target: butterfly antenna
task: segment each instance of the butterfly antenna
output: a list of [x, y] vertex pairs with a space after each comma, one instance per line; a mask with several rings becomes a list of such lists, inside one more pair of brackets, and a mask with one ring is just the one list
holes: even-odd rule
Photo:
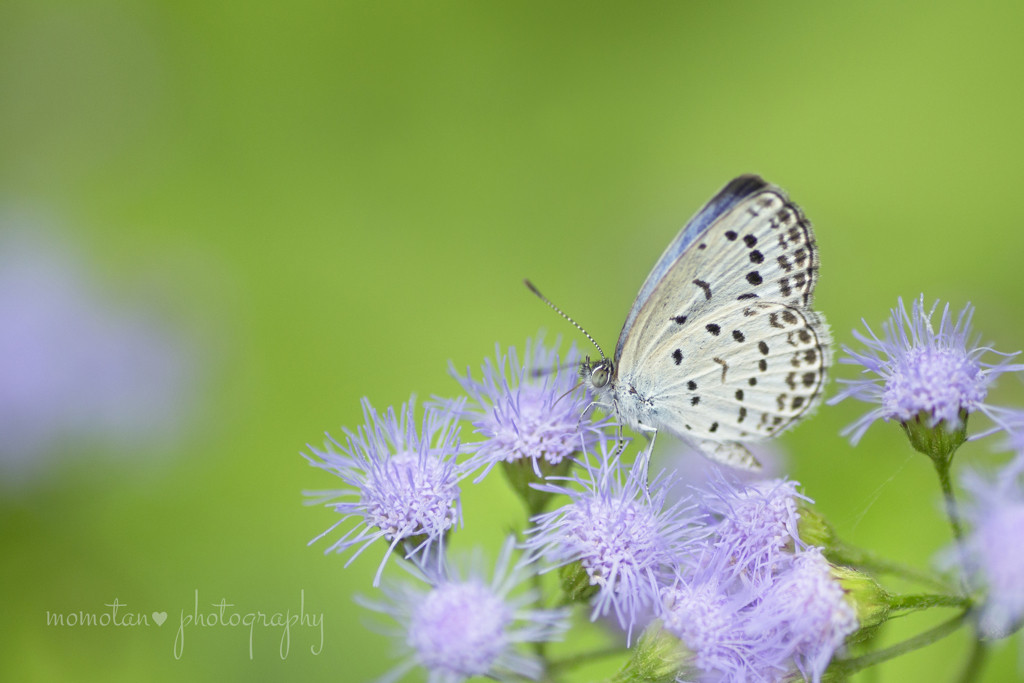
[[593, 337], [569, 316], [566, 314], [542, 294], [528, 279], [524, 279], [525, 285], [539, 298], [574, 326], [588, 338], [595, 346], [598, 350], [603, 360], [607, 359], [602, 349]]

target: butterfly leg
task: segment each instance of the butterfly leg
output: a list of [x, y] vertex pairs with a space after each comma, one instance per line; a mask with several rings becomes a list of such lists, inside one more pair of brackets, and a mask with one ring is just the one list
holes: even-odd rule
[[580, 426], [590, 409], [596, 406], [600, 406], [600, 402], [594, 401], [585, 407], [581, 412], [580, 417], [577, 423], [576, 427], [576, 431], [579, 431]]

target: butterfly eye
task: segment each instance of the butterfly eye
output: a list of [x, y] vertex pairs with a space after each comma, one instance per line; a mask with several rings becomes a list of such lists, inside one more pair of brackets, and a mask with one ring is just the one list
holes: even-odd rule
[[595, 367], [591, 375], [591, 382], [595, 388], [600, 388], [605, 386], [609, 380], [609, 370], [605, 367], [600, 365]]

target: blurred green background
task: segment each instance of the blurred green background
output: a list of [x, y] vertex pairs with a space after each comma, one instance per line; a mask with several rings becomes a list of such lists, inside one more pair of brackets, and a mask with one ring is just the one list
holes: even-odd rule
[[[116, 455], [70, 439], [45, 473], [2, 490], [0, 515], [0, 679], [10, 681], [371, 680], [391, 667], [388, 640], [365, 629], [351, 594], [367, 593], [383, 548], [368, 552], [351, 566], [305, 543], [334, 521], [334, 512], [302, 506], [301, 490], [336, 486], [298, 456], [305, 444], [359, 423], [361, 395], [380, 406], [457, 391], [445, 364], [478, 366], [496, 343], [520, 345], [541, 327], [575, 340], [572, 331], [521, 286], [527, 275], [609, 348], [646, 273], [684, 221], [735, 174], [757, 172], [788, 190], [815, 224], [823, 263], [816, 302], [844, 344], [861, 317], [878, 324], [900, 296], [976, 303], [976, 328], [1001, 351], [1024, 347], [1023, 239], [1019, 177], [1023, 149], [1024, 6], [1019, 3], [648, 3], [629, 5], [588, 3], [52, 2], [0, 3], [0, 208], [46, 215], [114, 298], [153, 288], [168, 319], [201, 342], [202, 390], [190, 399], [195, 415], [178, 440]], [[930, 463], [910, 451], [896, 426], [877, 424], [855, 450], [837, 435], [863, 408], [850, 403], [827, 409], [783, 438], [794, 476], [850, 540], [922, 566], [949, 540]], [[280, 629], [255, 630], [251, 662], [245, 628], [192, 629], [180, 660], [172, 652], [180, 611], [191, 612], [195, 590], [204, 604], [227, 600], [238, 612], [296, 610], [303, 590], [306, 610], [325, 614], [323, 652], [309, 653], [318, 638], [294, 627], [288, 659], [278, 656]], [[484, 545], [492, 554], [521, 513], [497, 476], [464, 490], [465, 528], [454, 537], [456, 548]], [[951, 680], [966, 653], [966, 632], [856, 678], [866, 682]], [[168, 621], [158, 628], [47, 627], [46, 612], [102, 612], [116, 598], [134, 612], [168, 611]], [[1017, 638], [997, 648], [983, 679], [1019, 680]], [[893, 622], [883, 639], [893, 643], [949, 615], [928, 613]], [[988, 443], [961, 450], [960, 465], [996, 462]], [[1024, 404], [1021, 382], [1008, 377], [992, 401]], [[581, 670], [579, 681], [607, 676], [616, 662]]]

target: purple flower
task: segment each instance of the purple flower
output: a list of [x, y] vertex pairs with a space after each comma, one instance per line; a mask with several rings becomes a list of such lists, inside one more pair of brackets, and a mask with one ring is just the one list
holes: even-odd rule
[[30, 225], [23, 231], [7, 229], [7, 219], [0, 217], [0, 467], [2, 484], [27, 477], [42, 467], [48, 456], [101, 445], [110, 450], [129, 453], [136, 457], [155, 443], [172, 440], [185, 422], [198, 385], [197, 349], [185, 336], [158, 317], [144, 301], [119, 301], [97, 286], [72, 251], [39, 236], [39, 227]]
[[[414, 419], [415, 399], [401, 406], [398, 416], [392, 408], [380, 417], [365, 397], [362, 401], [365, 424], [354, 433], [346, 429], [344, 445], [332, 439], [323, 452], [309, 446], [315, 457], [306, 456], [311, 464], [339, 476], [351, 489], [306, 493], [317, 498], [309, 504], [326, 503], [344, 517], [310, 542], [314, 543], [353, 516], [360, 522], [326, 550], [341, 553], [359, 543], [363, 544], [346, 563], [346, 567], [376, 540], [383, 538], [390, 544], [373, 582], [376, 587], [388, 557], [400, 542], [406, 542], [407, 557], [419, 556], [420, 563], [425, 565], [428, 557], [435, 553], [440, 563], [446, 533], [461, 521], [460, 491], [458, 483], [467, 471], [454, 462], [460, 446], [455, 416], [427, 408], [419, 432]], [[334, 502], [341, 498], [353, 498], [349, 501]]]
[[537, 476], [541, 476], [540, 461], [555, 465], [583, 448], [592, 446], [599, 438], [601, 423], [594, 423], [585, 414], [590, 402], [586, 392], [578, 386], [577, 369], [580, 359], [574, 345], [561, 361], [556, 349], [544, 346], [542, 334], [527, 342], [525, 358], [522, 363], [513, 347], [504, 356], [497, 346], [495, 361], [487, 359], [481, 369], [482, 380], [474, 379], [468, 367], [464, 378], [451, 367], [451, 373], [476, 404], [476, 408], [466, 411], [464, 415], [487, 440], [476, 444], [467, 444], [467, 448], [476, 448], [476, 453], [467, 464], [472, 469], [485, 467], [477, 481], [483, 478], [498, 462], [511, 462], [524, 458], [531, 460]]
[[717, 563], [723, 575], [735, 576], [745, 583], [756, 585], [768, 580], [783, 566], [787, 565], [792, 552], [801, 546], [797, 528], [797, 499], [814, 502], [797, 492], [798, 482], [779, 479], [743, 484], [722, 476], [699, 494], [704, 508], [718, 521], [712, 528], [713, 534], [709, 541], [712, 561]]
[[[971, 524], [972, 532], [965, 543], [967, 572], [973, 585], [987, 591], [987, 598], [980, 617], [980, 629], [987, 637], [1002, 638], [1019, 628], [1024, 617], [1024, 547], [1016, 540], [1024, 537], [1024, 495], [1019, 478], [1019, 468], [1014, 467], [1003, 471], [996, 480], [988, 480], [974, 472], [966, 472], [963, 481], [964, 488], [972, 494], [973, 504], [965, 508], [965, 514]], [[956, 549], [952, 548], [944, 553], [949, 557], [956, 556]]]
[[419, 577], [430, 584], [428, 589], [406, 584], [384, 586], [383, 591], [390, 601], [379, 602], [356, 598], [365, 607], [392, 616], [403, 629], [397, 635], [406, 654], [402, 663], [381, 679], [381, 683], [396, 681], [417, 665], [427, 669], [429, 683], [457, 683], [473, 676], [485, 676], [502, 680], [511, 680], [524, 677], [536, 679], [544, 673], [540, 661], [532, 655], [519, 651], [517, 644], [558, 640], [567, 627], [568, 610], [528, 609], [539, 597], [534, 591], [521, 592], [515, 598], [508, 595], [526, 576], [525, 568], [520, 565], [508, 571], [515, 540], [510, 537], [503, 546], [492, 579], [488, 582], [478, 561], [463, 578], [454, 566], [446, 565], [440, 572], [427, 571]]
[[705, 575], [698, 579], [686, 580], [678, 576], [673, 585], [664, 587], [661, 592], [661, 616], [665, 628], [682, 640], [693, 655], [691, 665], [707, 673], [717, 672], [725, 681], [775, 681], [790, 669], [784, 663], [786, 658], [765, 644], [758, 635], [749, 633], [747, 628], [752, 610], [752, 597], [750, 593], [738, 593], [726, 590], [714, 575]]
[[[849, 397], [879, 405], [842, 431], [843, 436], [851, 435], [851, 443], [856, 444], [871, 424], [878, 419], [906, 422], [923, 413], [929, 415], [929, 428], [944, 422], [954, 429], [961, 425], [961, 411], [968, 413], [981, 412], [1000, 425], [1002, 410], [985, 403], [989, 385], [1002, 373], [1024, 369], [1024, 365], [1012, 365], [1008, 362], [1017, 354], [1001, 354], [970, 340], [973, 307], [968, 304], [953, 321], [948, 304], [944, 307], [937, 332], [930, 322], [939, 302], [927, 311], [923, 307], [923, 294], [912, 306], [909, 315], [901, 299], [890, 320], [883, 324], [883, 339], [878, 338], [865, 322], [870, 338], [854, 330], [853, 335], [869, 348], [862, 354], [843, 347], [849, 357], [840, 359], [841, 363], [861, 365], [865, 374], [875, 374], [875, 378], [839, 381], [847, 387], [827, 402], [834, 405]], [[1002, 357], [995, 363], [983, 362], [982, 358], [987, 352]]]
[[788, 570], [780, 574], [763, 594], [751, 613], [745, 627], [748, 636], [758, 638], [767, 652], [772, 652], [778, 667], [785, 668], [786, 661], [791, 658], [804, 677], [818, 683], [836, 651], [843, 646], [846, 637], [856, 631], [859, 626], [854, 609], [846, 599], [844, 590], [831, 574], [831, 567], [818, 548], [810, 548], [796, 556]]
[[592, 620], [612, 610], [623, 629], [631, 629], [644, 607], [655, 604], [659, 593], [658, 581], [661, 576], [686, 559], [704, 533], [696, 517], [688, 513], [693, 507], [684, 499], [668, 505], [666, 498], [672, 483], [670, 478], [659, 475], [647, 486], [642, 456], [629, 472], [607, 453], [608, 443], [602, 440], [599, 463], [588, 456], [579, 460], [585, 476], [575, 475], [571, 478], [579, 487], [540, 485], [537, 489], [568, 495], [570, 502], [557, 510], [532, 517], [534, 525], [527, 533], [531, 535], [524, 545], [532, 559], [540, 555], [556, 567], [579, 561], [598, 590], [593, 602]]
[[[755, 457], [761, 465], [760, 470], [742, 470], [713, 462], [701, 453], [682, 441], [672, 444], [660, 461], [666, 463], [665, 470], [676, 471], [676, 480], [688, 491], [690, 486], [700, 487], [723, 476], [741, 482], [748, 483], [781, 477], [786, 473], [788, 456], [775, 441], [743, 444]], [[657, 454], [654, 459], [659, 460]]]

